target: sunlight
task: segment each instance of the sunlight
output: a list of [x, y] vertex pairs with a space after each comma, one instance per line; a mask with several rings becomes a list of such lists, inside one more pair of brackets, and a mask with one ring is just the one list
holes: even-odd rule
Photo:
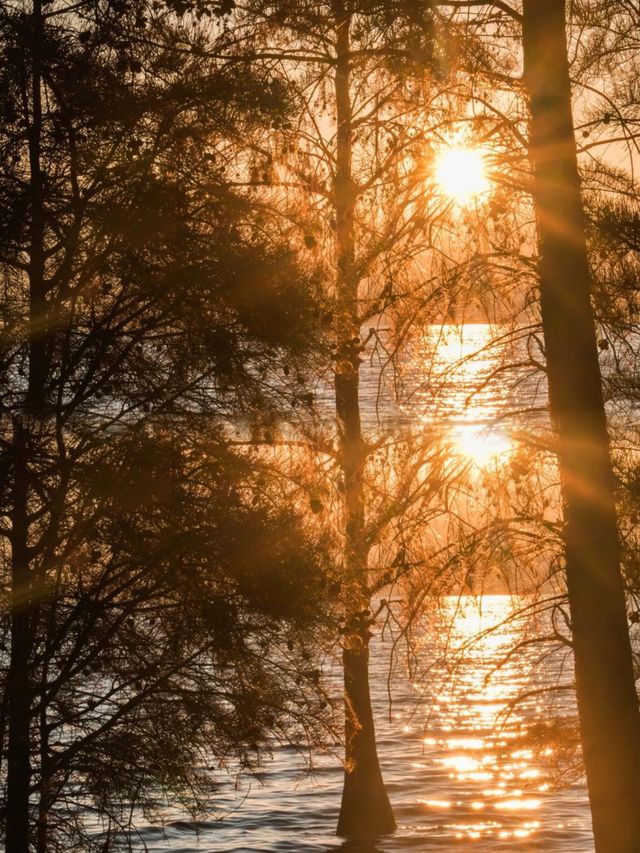
[[302, 850], [480, 853], [640, 853], [639, 791], [640, 717], [634, 670], [640, 645], [638, 466], [640, 437], [638, 170], [640, 1], [394, 0], [324, 3], [217, 0], [7, 0], [0, 15], [0, 150], [5, 226], [0, 228], [4, 345], [2, 361], [3, 566], [0, 782], [8, 807], [0, 810], [0, 853], [132, 849], [185, 853]]
[[[515, 443], [506, 424], [494, 422], [505, 407], [505, 387], [498, 382], [487, 383], [487, 377], [500, 365], [500, 349], [492, 344], [501, 331], [488, 323], [467, 323], [462, 325], [434, 326], [430, 332], [430, 347], [434, 348], [436, 371], [446, 379], [443, 388], [446, 397], [439, 401], [444, 405], [449, 426], [449, 444], [453, 453], [467, 461], [481, 471], [505, 464], [515, 449]], [[434, 382], [429, 385], [429, 393], [433, 394]]]
[[505, 462], [505, 457], [510, 455], [514, 449], [513, 441], [509, 435], [501, 432], [488, 430], [486, 426], [474, 423], [460, 425], [454, 435], [454, 444], [456, 449], [465, 457], [474, 463], [477, 467], [482, 469]]
[[[446, 596], [444, 603], [445, 618], [452, 627], [451, 641], [456, 647], [463, 648], [472, 640], [479, 638], [473, 645], [472, 651], [475, 656], [493, 655], [503, 647], [508, 647], [517, 637], [517, 628], [508, 621], [519, 605], [518, 600], [509, 595], [499, 594], [485, 594], [478, 596]], [[499, 626], [500, 630], [493, 631]]]
[[[516, 744], [526, 730], [523, 720], [514, 708], [505, 714], [513, 698], [528, 681], [528, 672], [522, 661], [515, 658], [503, 662], [501, 672], [495, 672], [495, 665], [522, 637], [522, 626], [515, 617], [522, 603], [516, 596], [487, 594], [483, 595], [450, 595], [443, 600], [442, 616], [450, 660], [458, 656], [465, 662], [443, 685], [435, 706], [442, 715], [437, 726], [433, 717], [429, 724], [436, 737], [424, 741], [433, 762], [448, 776], [450, 796], [419, 801], [429, 808], [447, 812], [456, 807], [447, 826], [459, 838], [486, 843], [491, 838], [525, 839], [534, 836], [540, 828], [540, 821], [532, 821], [532, 813], [541, 809], [543, 805], [540, 768], [533, 750]], [[492, 815], [488, 820], [478, 821], [479, 814]], [[448, 735], [448, 730], [474, 734]]]
[[489, 190], [490, 184], [486, 172], [485, 154], [480, 149], [461, 146], [444, 148], [437, 158], [435, 172], [435, 180], [442, 193], [452, 199], [461, 206], [465, 206], [476, 198]]

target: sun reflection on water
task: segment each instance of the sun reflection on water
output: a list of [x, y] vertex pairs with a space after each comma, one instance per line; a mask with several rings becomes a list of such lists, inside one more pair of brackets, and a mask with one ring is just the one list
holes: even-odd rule
[[453, 453], [482, 470], [504, 464], [515, 449], [514, 440], [507, 426], [500, 419], [509, 408], [508, 390], [500, 379], [500, 367], [505, 344], [496, 343], [501, 331], [489, 323], [467, 323], [462, 325], [433, 326], [429, 329], [424, 342], [424, 350], [420, 356], [429, 375], [418, 396], [423, 408], [422, 422], [431, 423], [435, 417], [447, 426], [449, 443]]
[[440, 640], [449, 658], [459, 664], [439, 688], [434, 711], [429, 716], [424, 741], [425, 751], [431, 760], [441, 785], [446, 787], [447, 797], [419, 799], [421, 807], [429, 812], [440, 812], [443, 830], [450, 837], [468, 842], [533, 838], [542, 823], [532, 817], [542, 807], [547, 786], [539, 756], [521, 743], [529, 722], [522, 708], [509, 706], [513, 699], [528, 684], [530, 670], [525, 657], [506, 655], [522, 637], [522, 625], [515, 616], [521, 601], [508, 595], [448, 597], [445, 601], [441, 618]]

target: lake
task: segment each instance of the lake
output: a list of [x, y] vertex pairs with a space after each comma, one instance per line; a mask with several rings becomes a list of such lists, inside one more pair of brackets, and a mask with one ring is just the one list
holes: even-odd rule
[[[400, 665], [393, 671], [390, 707], [387, 689], [389, 640], [378, 639], [373, 648], [371, 677], [381, 765], [398, 823], [397, 833], [366, 848], [341, 842], [334, 836], [343, 778], [338, 756], [318, 755], [312, 775], [305, 774], [300, 757], [292, 748], [275, 747], [258, 780], [245, 780], [238, 788], [230, 776], [216, 804], [219, 818], [192, 825], [167, 812], [165, 826], [143, 828], [141, 839], [150, 851], [239, 853], [243, 851], [348, 851], [364, 853], [423, 850], [593, 853], [586, 789], [580, 779], [557, 787], [558, 758], [553, 747], [532, 741], [532, 734], [553, 719], [575, 719], [569, 655], [555, 652], [541, 667], [535, 665], [544, 647], [519, 644], [532, 632], [531, 617], [511, 618], [529, 602], [507, 595], [447, 597], [426, 620], [420, 652], [420, 676], [410, 681]], [[521, 429], [547, 429], [545, 379], [528, 358], [532, 353], [525, 331], [473, 324], [462, 327], [434, 327], [414, 345], [412, 355], [392, 369], [383, 350], [370, 351], [363, 365], [361, 388], [364, 426], [371, 431], [425, 428], [437, 426], [454, 452], [479, 471], [503, 464], [511, 456]], [[331, 389], [318, 386], [320, 409], [331, 410]], [[511, 701], [523, 693], [530, 698], [512, 708]], [[561, 688], [549, 696], [543, 692], [548, 687]], [[518, 645], [518, 654], [507, 656]]]
[[[503, 595], [450, 597], [434, 626], [434, 637], [425, 636], [426, 673], [419, 685], [396, 673], [393, 679], [391, 709], [386, 692], [388, 648], [379, 643], [373, 654], [372, 678], [381, 764], [398, 823], [398, 832], [368, 847], [345, 844], [334, 836], [340, 800], [342, 775], [337, 758], [320, 755], [313, 777], [301, 773], [301, 760], [292, 749], [276, 748], [260, 779], [236, 789], [232, 779], [224, 786], [218, 804], [222, 818], [190, 826], [170, 816], [164, 830], [150, 827], [141, 834], [150, 851], [171, 853], [270, 851], [274, 853], [341, 850], [352, 853], [440, 850], [515, 851], [519, 853], [593, 853], [586, 789], [580, 782], [557, 789], [553, 787], [556, 764], [553, 748], [536, 749], [527, 744], [526, 733], [552, 714], [572, 718], [574, 710], [570, 691], [552, 703], [543, 697], [532, 698], [505, 717], [510, 702], [519, 692], [570, 681], [570, 663], [557, 656], [541, 672], [534, 665], [539, 650], [524, 651], [485, 680], [526, 627], [519, 622], [485, 633], [523, 605], [522, 600]], [[443, 628], [447, 632], [448, 659], [458, 664], [452, 673], [442, 658]], [[485, 632], [482, 640], [467, 647], [468, 641], [479, 631]]]

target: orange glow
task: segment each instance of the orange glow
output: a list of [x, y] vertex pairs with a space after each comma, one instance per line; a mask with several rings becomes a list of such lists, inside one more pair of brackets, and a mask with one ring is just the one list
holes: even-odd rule
[[443, 149], [437, 157], [435, 171], [435, 181], [441, 192], [461, 206], [467, 205], [489, 190], [491, 185], [486, 173], [485, 153], [480, 149], [461, 146], [454, 146]]

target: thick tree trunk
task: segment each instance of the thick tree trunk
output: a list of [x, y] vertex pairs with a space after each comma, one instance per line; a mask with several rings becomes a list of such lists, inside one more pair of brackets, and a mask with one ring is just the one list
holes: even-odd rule
[[545, 340], [551, 411], [557, 435], [563, 498], [567, 581], [573, 634], [577, 695], [585, 764], [597, 853], [637, 853], [640, 849], [640, 719], [634, 677], [621, 570], [611, 463], [593, 314], [590, 299], [591, 286], [572, 117], [564, 0], [524, 0], [525, 83], [530, 97], [531, 121], [531, 156], [534, 169], [534, 196], [538, 225], [541, 308]]
[[337, 834], [355, 838], [367, 838], [394, 831], [395, 822], [383, 781], [378, 759], [369, 685], [369, 651], [367, 571], [368, 550], [365, 540], [364, 477], [367, 449], [362, 435], [359, 402], [359, 348], [358, 279], [355, 269], [354, 215], [356, 196], [351, 170], [352, 124], [349, 59], [350, 14], [339, 2], [336, 6], [337, 41], [337, 62], [335, 83], [337, 123], [337, 161], [335, 183], [335, 199], [337, 242], [338, 362], [335, 375], [336, 410], [344, 491], [346, 593], [348, 601], [347, 619], [350, 629], [345, 637], [343, 655], [345, 698], [345, 777]]

